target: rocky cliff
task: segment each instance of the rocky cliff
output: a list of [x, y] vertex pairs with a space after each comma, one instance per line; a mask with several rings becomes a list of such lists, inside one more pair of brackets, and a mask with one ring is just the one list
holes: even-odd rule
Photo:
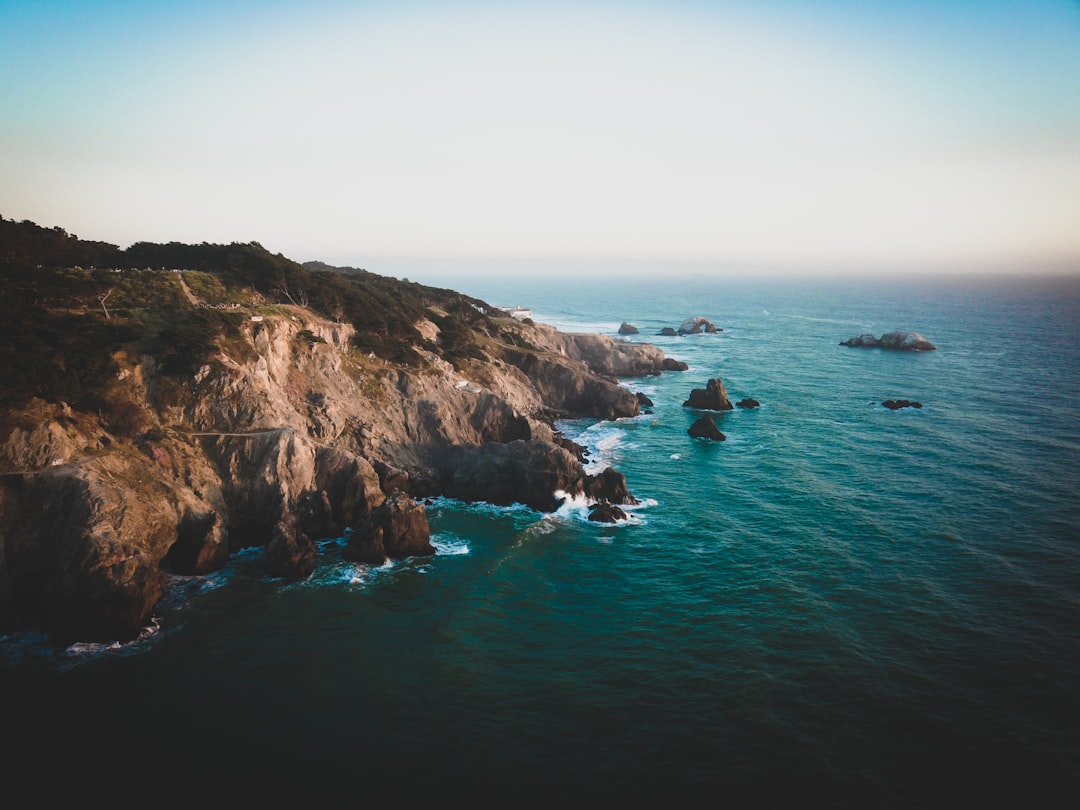
[[[611, 419], [637, 415], [640, 401], [617, 378], [661, 374], [665, 359], [657, 348], [594, 335], [567, 335], [543, 325], [502, 317], [479, 302], [458, 304], [463, 314], [453, 318], [440, 302], [427, 304], [404, 333], [412, 336], [405, 359], [395, 360], [366, 349], [355, 325], [294, 303], [241, 311], [225, 332], [209, 335], [189, 371], [178, 371], [174, 344], [123, 334], [110, 347], [97, 408], [67, 401], [62, 392], [40, 384], [31, 396], [7, 402], [0, 412], [0, 629], [36, 625], [61, 640], [132, 639], [150, 619], [165, 586], [167, 572], [198, 574], [218, 569], [241, 547], [264, 547], [267, 576], [301, 578], [311, 573], [315, 541], [356, 529], [355, 559], [430, 553], [421, 498], [443, 494], [466, 500], [518, 501], [542, 510], [556, 508], [558, 490], [607, 502], [634, 502], [621, 475], [586, 476], [575, 447], [557, 434], [555, 417], [577, 415]], [[117, 315], [87, 308], [63, 315], [79, 325], [115, 328]]]

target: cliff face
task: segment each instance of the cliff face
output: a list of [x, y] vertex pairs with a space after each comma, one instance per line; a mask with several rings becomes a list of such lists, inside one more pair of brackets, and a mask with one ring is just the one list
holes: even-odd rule
[[[477, 338], [470, 356], [443, 360], [443, 335], [433, 319], [417, 322], [416, 363], [392, 363], [354, 346], [354, 328], [296, 306], [279, 308], [278, 314], [249, 318], [190, 375], [167, 374], [161, 355], [117, 345], [109, 396], [125, 405], [126, 432], [89, 410], [78, 410], [46, 394], [0, 412], [0, 628], [34, 623], [63, 640], [131, 639], [148, 621], [163, 592], [167, 572], [204, 573], [220, 567], [241, 547], [265, 546], [267, 575], [301, 578], [311, 571], [314, 540], [342, 535], [351, 526], [375, 526], [374, 549], [424, 548], [422, 507], [411, 499], [442, 493], [467, 500], [519, 501], [541, 509], [554, 508], [556, 489], [625, 501], [585, 474], [578, 458], [561, 444], [551, 418], [564, 414], [615, 418], [638, 414], [638, 399], [614, 377], [660, 374], [664, 357], [655, 347], [590, 335], [564, 335], [551, 328], [497, 317]], [[419, 539], [398, 546], [389, 534], [397, 524]]]

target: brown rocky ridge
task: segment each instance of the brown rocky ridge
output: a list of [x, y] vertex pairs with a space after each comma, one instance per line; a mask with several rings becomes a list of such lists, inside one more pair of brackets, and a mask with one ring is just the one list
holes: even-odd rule
[[[315, 565], [315, 540], [349, 536], [345, 557], [366, 563], [432, 553], [422, 499], [436, 495], [557, 509], [559, 493], [613, 506], [636, 503], [616, 469], [587, 475], [580, 447], [560, 436], [555, 420], [563, 415], [614, 419], [639, 415], [640, 400], [620, 379], [662, 374], [666, 361], [659, 348], [600, 335], [565, 334], [547, 325], [516, 320], [469, 296], [370, 274], [307, 269], [257, 245], [133, 245], [129, 250], [33, 231], [23, 222], [0, 266], [8, 292], [2, 303], [0, 372], [9, 382], [0, 399], [0, 631], [36, 626], [62, 642], [134, 639], [151, 620], [171, 574], [203, 574], [219, 569], [241, 548], [263, 547], [266, 576], [305, 579]], [[604, 508], [597, 514], [607, 520], [621, 510]]]

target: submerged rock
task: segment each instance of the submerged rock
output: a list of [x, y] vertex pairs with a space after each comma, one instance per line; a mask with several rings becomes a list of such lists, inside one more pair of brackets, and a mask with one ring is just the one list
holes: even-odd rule
[[921, 402], [904, 399], [893, 400], [893, 398], [882, 402], [881, 404], [885, 407], [892, 410], [896, 410], [909, 407], [912, 408], [921, 409], [923, 406]]

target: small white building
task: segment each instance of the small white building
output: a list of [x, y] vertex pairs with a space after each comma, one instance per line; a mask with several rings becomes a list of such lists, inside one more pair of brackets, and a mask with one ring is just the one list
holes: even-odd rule
[[532, 317], [532, 313], [530, 309], [520, 306], [515, 306], [511, 307], [498, 307], [497, 309], [506, 314], [519, 320], [523, 320]]

